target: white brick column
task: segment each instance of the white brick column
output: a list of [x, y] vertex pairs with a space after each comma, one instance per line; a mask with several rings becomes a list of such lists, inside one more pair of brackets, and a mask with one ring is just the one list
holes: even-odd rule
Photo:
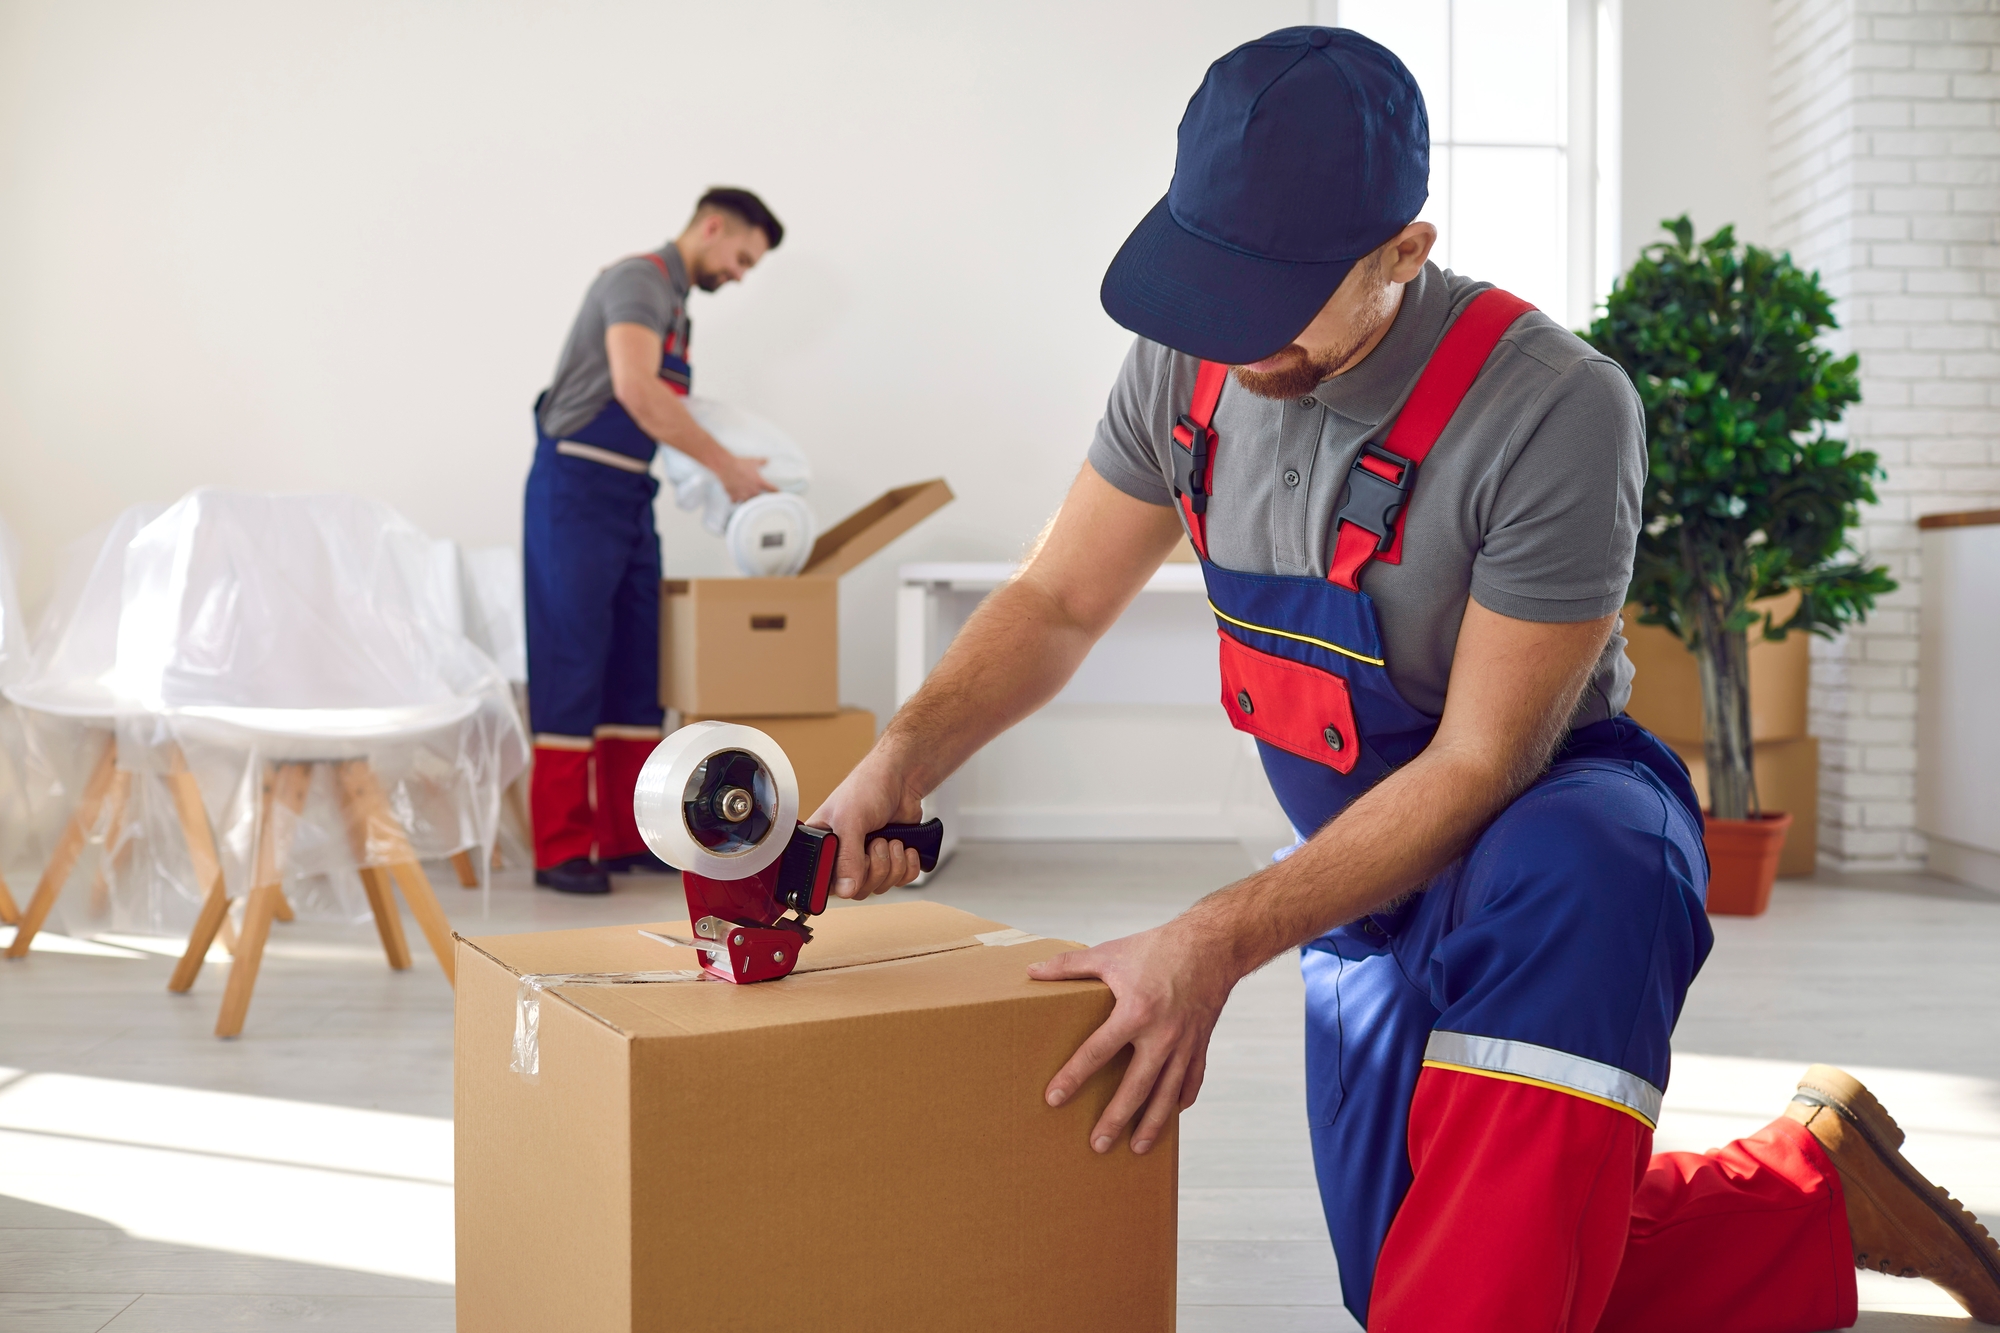
[[1771, 169], [1774, 242], [1820, 276], [1837, 299], [1838, 346], [1860, 353], [1863, 402], [1847, 419], [1850, 438], [1879, 454], [1888, 474], [1856, 540], [1861, 550], [1889, 566], [1901, 588], [1878, 604], [1868, 622], [1834, 643], [1815, 642], [1810, 727], [1822, 740], [1820, 852], [1824, 864], [1848, 868], [1909, 868], [1921, 864], [1924, 840], [1914, 829], [1917, 616], [1922, 576], [1915, 518], [1921, 514], [2000, 505], [2000, 114], [2000, 0], [1778, 0], [1774, 7]]

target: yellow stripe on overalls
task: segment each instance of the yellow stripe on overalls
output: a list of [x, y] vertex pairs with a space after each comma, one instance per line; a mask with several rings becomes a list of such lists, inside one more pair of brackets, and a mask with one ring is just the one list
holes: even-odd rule
[[1339, 645], [1312, 637], [1254, 624], [1234, 618], [1221, 611], [1211, 599], [1209, 603], [1211, 609], [1218, 618], [1231, 624], [1254, 632], [1276, 636], [1318, 647], [1372, 666], [1385, 666], [1384, 659], [1370, 657]]

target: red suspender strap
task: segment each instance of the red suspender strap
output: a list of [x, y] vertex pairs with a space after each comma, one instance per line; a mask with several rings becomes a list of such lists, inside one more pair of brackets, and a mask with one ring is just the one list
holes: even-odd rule
[[1399, 564], [1407, 503], [1419, 468], [1486, 363], [1501, 337], [1533, 305], [1495, 287], [1476, 296], [1444, 334], [1395, 420], [1384, 444], [1365, 443], [1350, 474], [1337, 517], [1335, 548], [1328, 577], [1336, 585], [1357, 591], [1361, 574], [1369, 559]]
[[1203, 559], [1207, 559], [1205, 512], [1212, 481], [1215, 434], [1210, 424], [1230, 367], [1221, 363], [1203, 361], [1199, 363], [1189, 412], [1179, 418], [1173, 429], [1174, 491], [1186, 518], [1192, 544]]
[[[665, 354], [685, 359], [686, 347], [679, 345], [678, 332], [670, 327], [663, 340], [663, 350]], [[650, 262], [668, 283], [670, 288], [675, 284], [670, 271], [661, 256], [650, 252], [641, 256]], [[677, 385], [675, 390], [685, 396], [687, 391], [686, 387]]]

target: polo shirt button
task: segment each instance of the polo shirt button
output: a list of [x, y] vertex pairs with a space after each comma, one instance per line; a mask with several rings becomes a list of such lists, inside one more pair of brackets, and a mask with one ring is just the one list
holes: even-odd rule
[[1311, 410], [1319, 406], [1318, 400], [1310, 395], [1299, 399], [1299, 405], [1302, 409]]
[[1296, 487], [1300, 481], [1300, 473], [1295, 469], [1287, 469], [1283, 475], [1283, 479], [1287, 487]]

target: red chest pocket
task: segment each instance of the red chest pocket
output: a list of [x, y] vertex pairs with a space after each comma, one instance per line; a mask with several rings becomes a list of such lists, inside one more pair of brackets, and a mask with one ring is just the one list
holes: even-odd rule
[[1222, 703], [1234, 727], [1281, 749], [1346, 774], [1354, 769], [1360, 753], [1348, 683], [1337, 675], [1255, 650], [1219, 629]]

